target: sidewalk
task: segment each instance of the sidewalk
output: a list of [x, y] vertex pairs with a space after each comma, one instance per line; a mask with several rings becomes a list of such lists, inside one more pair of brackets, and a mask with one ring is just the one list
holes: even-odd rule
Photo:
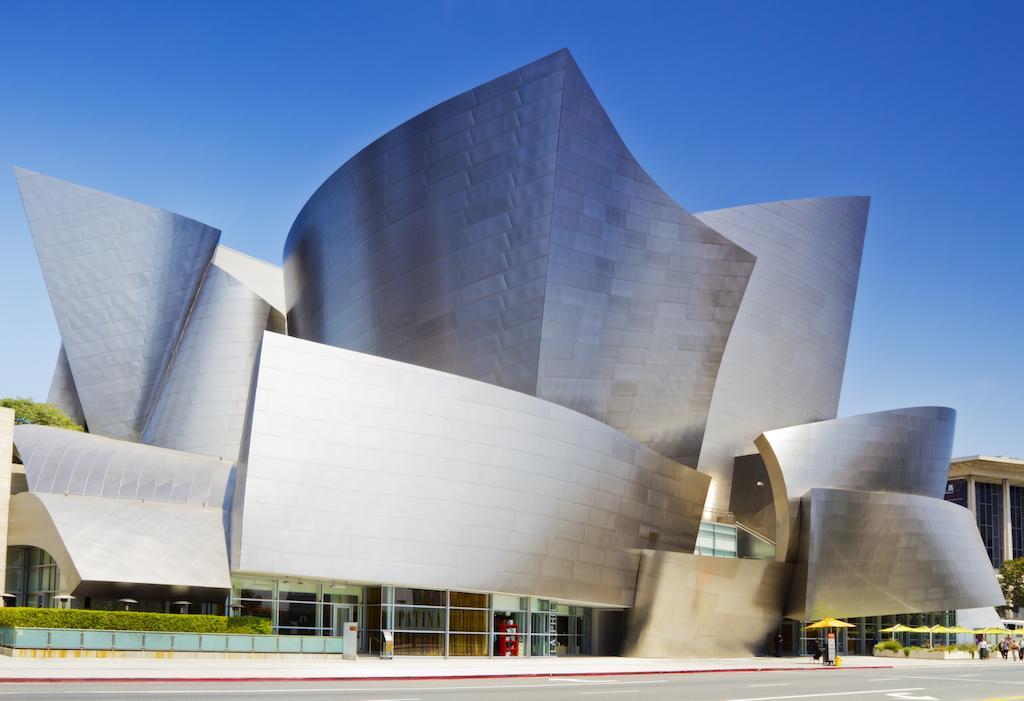
[[[344, 660], [188, 659], [37, 659], [0, 656], [0, 681], [79, 680], [248, 680], [446, 678], [473, 677], [605, 675], [667, 673], [782, 671], [823, 671], [823, 666], [805, 657], [771, 657], [704, 659], [649, 659], [605, 657], [487, 659], [456, 659], [402, 658], [391, 660], [368, 658], [351, 661]], [[843, 669], [868, 668], [940, 667], [993, 664], [1002, 662], [937, 661], [849, 656], [843, 658]]]

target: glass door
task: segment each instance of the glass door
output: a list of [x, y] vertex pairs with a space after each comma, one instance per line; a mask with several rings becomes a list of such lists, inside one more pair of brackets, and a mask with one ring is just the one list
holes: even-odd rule
[[[355, 606], [347, 604], [331, 604], [332, 610], [332, 616], [331, 635], [339, 637], [342, 637], [344, 633], [344, 624], [356, 621]], [[359, 634], [362, 635], [362, 630]]]

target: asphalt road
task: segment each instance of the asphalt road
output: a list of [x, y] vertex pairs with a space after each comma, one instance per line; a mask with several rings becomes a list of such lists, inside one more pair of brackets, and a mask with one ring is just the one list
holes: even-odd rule
[[146, 683], [108, 682], [41, 684], [0, 684], [0, 699], [123, 700], [169, 698], [221, 700], [235, 698], [352, 701], [422, 701], [492, 699], [510, 699], [595, 701], [621, 697], [647, 700], [726, 701], [787, 701], [820, 699], [831, 701], [1024, 701], [1024, 666], [980, 662], [956, 667], [859, 670], [849, 669], [789, 672], [623, 675], [608, 677], [562, 677], [517, 679], [351, 682], [264, 682]]

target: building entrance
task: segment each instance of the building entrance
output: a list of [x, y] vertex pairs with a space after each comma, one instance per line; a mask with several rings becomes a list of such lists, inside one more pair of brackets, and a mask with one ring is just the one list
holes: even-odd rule
[[[340, 637], [344, 636], [344, 624], [357, 621], [356, 609], [355, 605], [341, 604], [330, 605], [331, 611], [331, 623], [332, 635]], [[363, 633], [360, 629], [360, 637]]]

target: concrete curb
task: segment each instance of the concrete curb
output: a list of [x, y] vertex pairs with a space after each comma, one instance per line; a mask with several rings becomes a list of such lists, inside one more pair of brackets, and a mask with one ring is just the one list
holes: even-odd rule
[[880, 669], [895, 669], [894, 665], [875, 665], [850, 667], [762, 667], [674, 670], [653, 670], [614, 672], [584, 672], [497, 674], [437, 675], [365, 676], [340, 677], [336, 676], [244, 677], [26, 677], [0, 678], [0, 684], [41, 683], [156, 683], [161, 682], [198, 683], [295, 682], [345, 682], [410, 681], [539, 678], [660, 675], [778, 672], [821, 672]]

